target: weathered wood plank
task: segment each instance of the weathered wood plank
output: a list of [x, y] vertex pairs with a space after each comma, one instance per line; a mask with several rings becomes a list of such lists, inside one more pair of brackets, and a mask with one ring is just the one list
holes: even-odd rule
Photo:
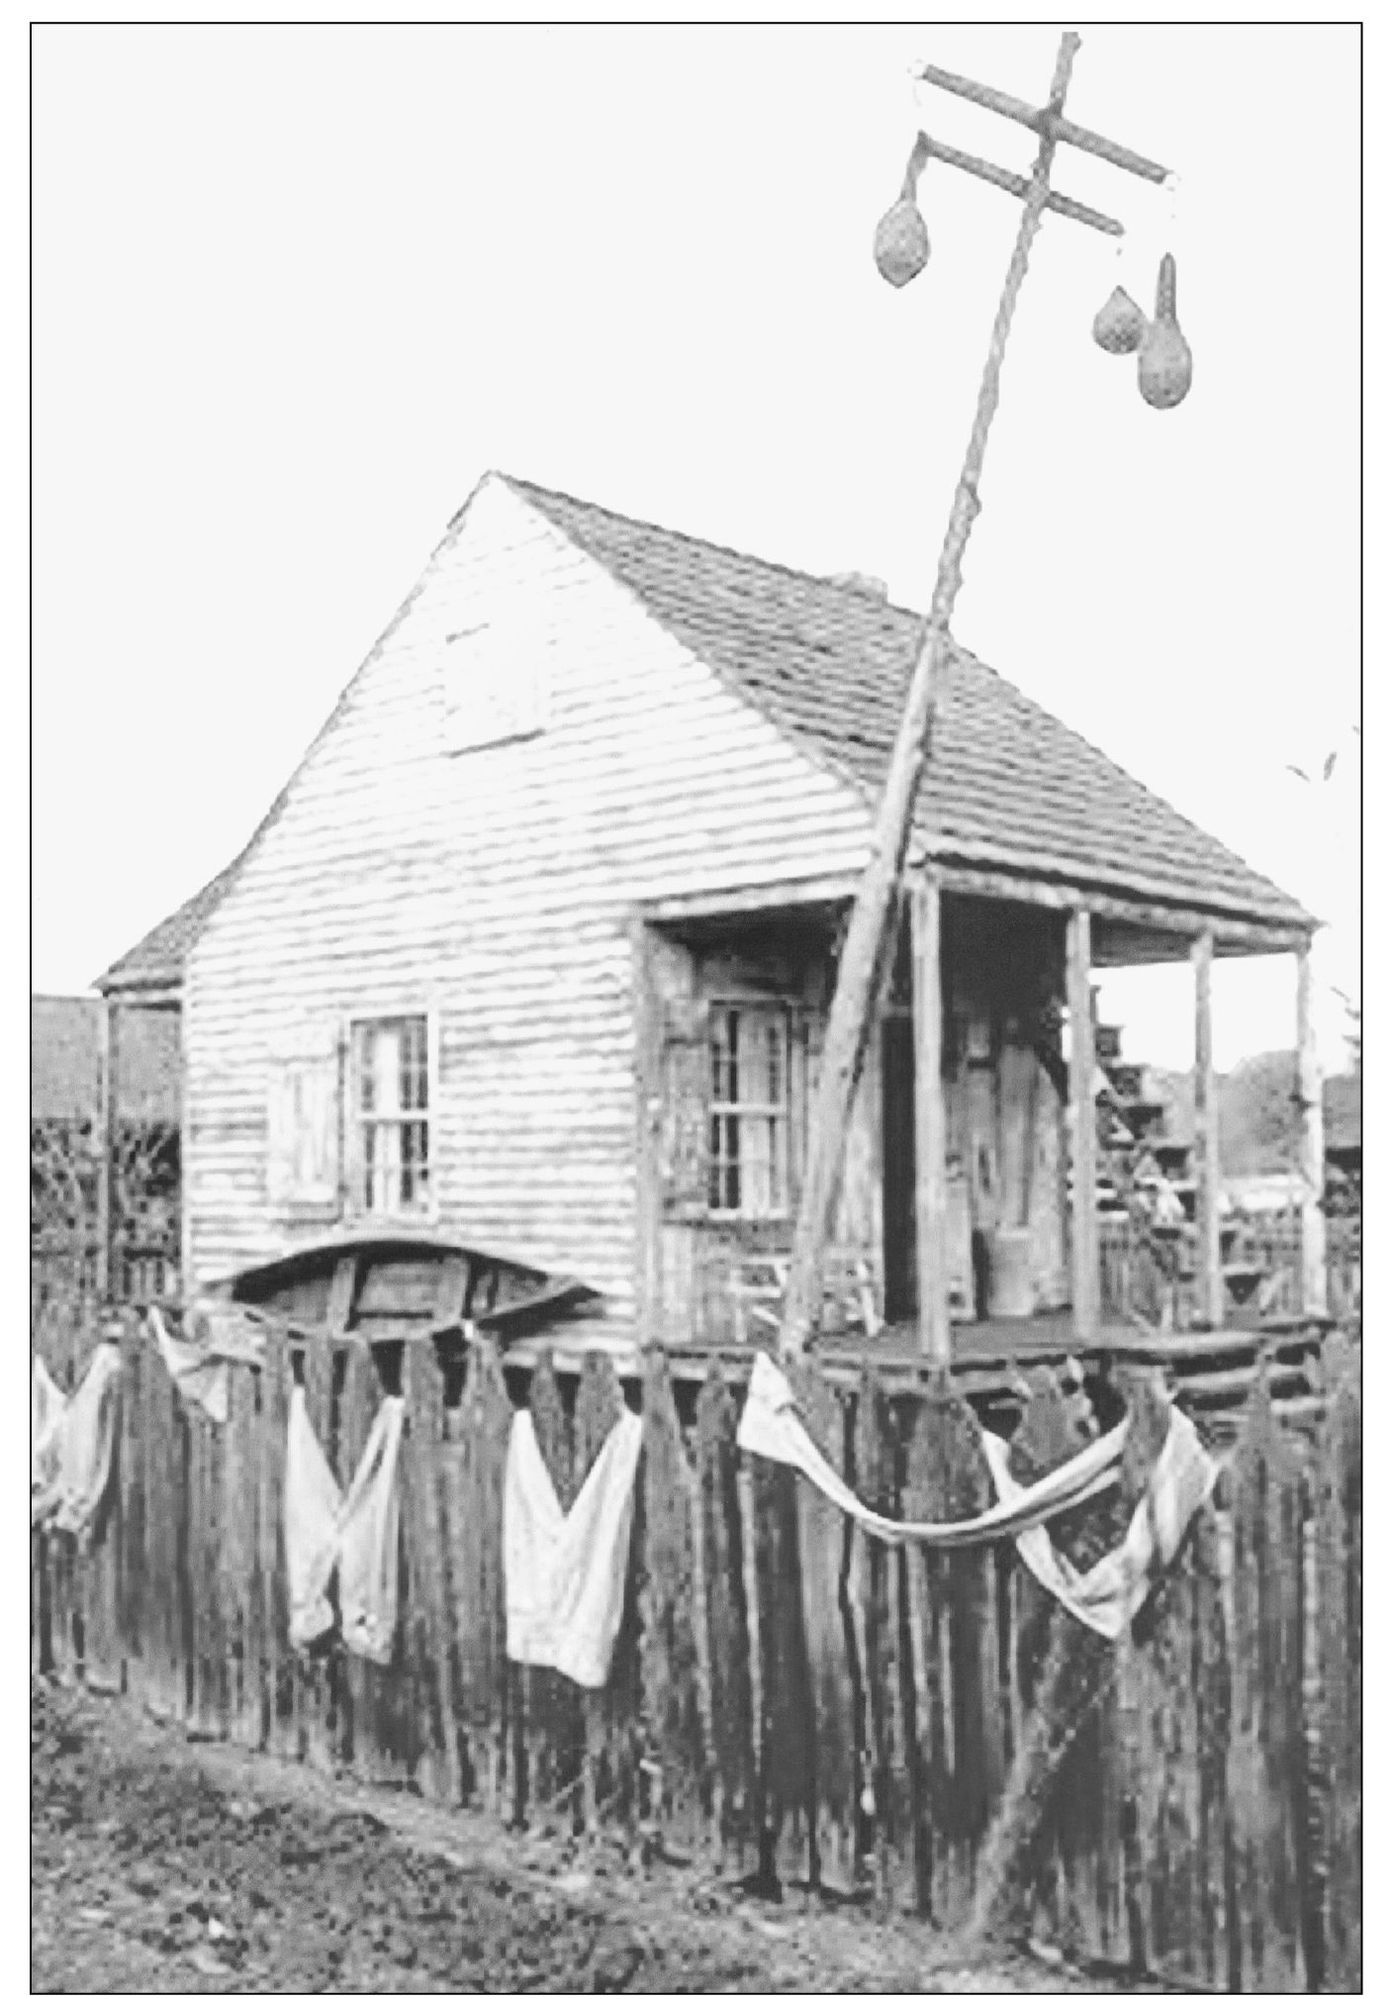
[[692, 1506], [697, 1474], [687, 1456], [665, 1356], [655, 1350], [648, 1356], [643, 1385], [643, 1503], [641, 1696], [656, 1773], [648, 1771], [647, 1815], [664, 1850], [692, 1856], [704, 1848], [712, 1772], [711, 1735], [713, 1712], [708, 1645], [702, 1642], [701, 1624], [706, 1615], [698, 1511]]
[[[123, 1519], [120, 1501], [122, 1484], [121, 1455], [130, 1381], [123, 1365], [117, 1386], [118, 1403], [115, 1418], [115, 1438], [110, 1480], [98, 1513], [86, 1540], [84, 1590], [84, 1672], [87, 1685], [110, 1694], [122, 1692], [124, 1682], [120, 1603]], [[123, 1338], [120, 1348], [123, 1363], [129, 1342]]]
[[213, 1539], [207, 1518], [209, 1491], [208, 1448], [209, 1444], [207, 1420], [202, 1412], [183, 1404], [188, 1446], [188, 1484], [186, 1580], [189, 1639], [189, 1696], [187, 1722], [190, 1733], [201, 1737], [211, 1732], [208, 1717], [210, 1631], [213, 1607], [207, 1586], [206, 1569]]
[[1314, 1495], [1319, 1591], [1315, 1665], [1318, 1681], [1318, 1722], [1323, 1781], [1322, 1990], [1353, 1993], [1362, 1989], [1362, 1563], [1361, 1387], [1356, 1347], [1341, 1338], [1326, 1345], [1323, 1370], [1328, 1407], [1316, 1461]]
[[[410, 1775], [413, 1704], [419, 1694], [420, 1656], [412, 1578], [402, 1545], [406, 1530], [407, 1494], [399, 1487], [403, 1518], [398, 1530], [398, 1608], [389, 1662], [382, 1666], [340, 1646], [341, 1680], [353, 1703], [352, 1757], [356, 1773], [373, 1782], [405, 1783]], [[345, 1419], [340, 1448], [340, 1478], [345, 1489], [355, 1473], [382, 1402], [386, 1384], [398, 1385], [398, 1355], [346, 1348], [342, 1357]], [[398, 1480], [405, 1478], [399, 1464]]]
[[709, 1666], [712, 1693], [713, 1761], [712, 1814], [718, 1858], [724, 1871], [742, 1874], [752, 1871], [758, 1862], [758, 1761], [755, 1744], [755, 1684], [751, 1667], [742, 1499], [736, 1442], [737, 1414], [734, 1397], [714, 1365], [697, 1395], [696, 1449]]
[[225, 1640], [226, 1608], [222, 1572], [224, 1525], [222, 1514], [223, 1464], [223, 1433], [201, 1407], [183, 1403], [189, 1441], [190, 1490], [188, 1579], [192, 1638], [190, 1726], [196, 1733], [216, 1738], [225, 1732]]
[[751, 1644], [757, 1641], [759, 1705], [756, 1739], [759, 1747], [762, 1803], [761, 1870], [787, 1885], [805, 1884], [811, 1879], [814, 1808], [812, 1702], [803, 1619], [798, 1521], [797, 1474], [788, 1467], [757, 1458], [749, 1468], [747, 1486], [753, 1509], [745, 1527], [752, 1540], [755, 1597]]
[[1275, 1419], [1266, 1385], [1259, 1383], [1229, 1474], [1232, 1497], [1231, 1639], [1233, 1667], [1233, 1713], [1228, 1765], [1235, 1881], [1236, 1945], [1243, 1991], [1284, 1992], [1306, 1989], [1306, 1969], [1300, 1929], [1304, 1829], [1301, 1643], [1301, 1476], [1299, 1462]]
[[221, 1583], [227, 1606], [225, 1633], [228, 1693], [228, 1731], [233, 1741], [247, 1748], [263, 1747], [261, 1705], [262, 1637], [258, 1505], [260, 1493], [260, 1371], [238, 1364], [229, 1371], [229, 1405], [225, 1439], [224, 1532], [221, 1550]]
[[[907, 1652], [907, 1553], [856, 1532], [849, 1583], [852, 1605], [858, 1614], [865, 1702], [863, 1810], [869, 1819], [867, 1844], [872, 1891], [877, 1904], [886, 1910], [914, 1906], [917, 1900], [915, 1832], [919, 1805], [912, 1659]], [[868, 1507], [891, 1518], [901, 1516], [902, 1448], [896, 1410], [867, 1364], [857, 1400], [852, 1441], [853, 1487]]]
[[[845, 1593], [851, 1558], [851, 1524], [807, 1480], [797, 1480], [796, 1495], [803, 1624], [812, 1707], [813, 1758], [811, 1767], [812, 1879], [819, 1888], [834, 1895], [851, 1896], [860, 1885], [860, 1835], [864, 1722], [858, 1698], [865, 1671]], [[795, 1365], [790, 1375], [800, 1412], [814, 1441], [835, 1470], [845, 1478], [851, 1470], [845, 1405], [813, 1361]]]
[[294, 1692], [296, 1667], [289, 1639], [289, 1606], [284, 1534], [285, 1466], [289, 1398], [292, 1381], [290, 1349], [284, 1334], [270, 1327], [265, 1331], [261, 1375], [259, 1475], [257, 1512], [262, 1615], [263, 1669], [262, 1681], [263, 1733], [269, 1747], [282, 1757], [296, 1754]]
[[[1006, 1753], [1006, 1690], [1002, 1683], [998, 1551], [990, 1547], [950, 1552], [911, 1551], [908, 1562], [908, 1627], [915, 1710], [914, 1761], [920, 1774], [915, 1847], [916, 1906], [940, 1925], [954, 1926], [964, 1920], [975, 1887], [975, 1858], [1002, 1787]], [[942, 1372], [935, 1375], [918, 1405], [908, 1442], [903, 1508], [909, 1518], [943, 1521], [971, 1517], [992, 1503], [994, 1493], [971, 1410]]]
[[[644, 1538], [642, 1480], [636, 1484], [623, 1618], [616, 1640], [607, 1684], [600, 1689], [582, 1690], [583, 1766], [580, 1800], [586, 1827], [596, 1831], [601, 1814], [619, 1824], [634, 1819], [638, 1803], [640, 1685], [638, 1596], [633, 1582]], [[607, 1356], [591, 1353], [585, 1356], [576, 1398], [573, 1429], [573, 1486], [577, 1494], [625, 1407], [623, 1392]]]
[[449, 1707], [451, 1618], [445, 1594], [445, 1566], [438, 1489], [438, 1466], [444, 1438], [444, 1379], [433, 1343], [409, 1345], [404, 1356], [403, 1388], [407, 1403], [406, 1433], [402, 1449], [402, 1529], [403, 1565], [408, 1574], [409, 1626], [403, 1633], [409, 1662], [407, 1708], [413, 1740], [410, 1762], [413, 1779], [424, 1796], [444, 1805], [459, 1801], [458, 1769], [452, 1755], [452, 1718]]
[[[334, 1737], [337, 1723], [338, 1678], [335, 1641], [330, 1635], [308, 1650], [297, 1650], [295, 1680], [297, 1755], [320, 1771], [331, 1772], [335, 1761]], [[338, 1441], [333, 1351], [327, 1337], [306, 1341], [302, 1361], [306, 1408], [312, 1429], [331, 1468], [336, 1468]]]
[[[584, 1727], [579, 1688], [549, 1668], [527, 1667], [524, 1684], [528, 1760], [528, 1819], [532, 1824], [558, 1820], [576, 1830], [581, 1829]], [[568, 1510], [577, 1491], [571, 1430], [548, 1350], [532, 1377], [529, 1402], [538, 1445], [563, 1510]]]
[[508, 1665], [502, 1559], [503, 1480], [513, 1412], [493, 1342], [480, 1340], [471, 1350], [455, 1436], [445, 1454], [445, 1482], [448, 1508], [449, 1552], [459, 1676], [455, 1713], [465, 1767], [464, 1784], [468, 1798], [514, 1820], [526, 1811], [526, 1769], [521, 1732], [521, 1670]]
[[[372, 1781], [379, 1769], [372, 1691], [372, 1667], [358, 1655], [347, 1650], [337, 1636], [333, 1642], [338, 1650], [334, 1750], [337, 1761], [363, 1780]], [[376, 1397], [376, 1372], [373, 1358], [364, 1348], [344, 1348], [342, 1381], [339, 1395], [336, 1460], [331, 1459], [341, 1490], [347, 1490], [372, 1423]], [[347, 1259], [341, 1259], [334, 1276], [343, 1269]]]
[[164, 1688], [168, 1667], [165, 1651], [165, 1616], [169, 1583], [167, 1545], [169, 1467], [166, 1463], [156, 1470], [164, 1440], [159, 1420], [159, 1404], [167, 1388], [164, 1366], [151, 1346], [144, 1348], [137, 1377], [140, 1456], [132, 1476], [138, 1483], [138, 1510], [141, 1521], [142, 1562], [141, 1617], [141, 1694], [151, 1713], [166, 1713]]

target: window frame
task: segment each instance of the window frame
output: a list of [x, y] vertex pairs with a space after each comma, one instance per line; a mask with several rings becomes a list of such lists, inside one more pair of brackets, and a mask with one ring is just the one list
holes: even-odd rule
[[[345, 1018], [342, 1105], [345, 1214], [354, 1221], [405, 1226], [433, 1224], [439, 1217], [439, 1026], [436, 1008], [416, 1001], [354, 1011]], [[367, 1030], [411, 1022], [423, 1023], [425, 1034], [425, 1112], [365, 1113], [361, 1107], [362, 1051]], [[373, 1207], [367, 1198], [365, 1129], [369, 1125], [390, 1125], [399, 1130], [408, 1124], [423, 1125], [426, 1134], [424, 1199], [410, 1206]], [[399, 1157], [394, 1172], [401, 1174]]]
[[[782, 1223], [792, 1219], [795, 1205], [794, 1168], [794, 1136], [795, 1098], [793, 1068], [796, 1041], [793, 1005], [786, 999], [765, 993], [722, 991], [710, 996], [706, 1008], [706, 1080], [707, 1114], [706, 1213], [712, 1221], [724, 1224]], [[777, 1022], [781, 1039], [780, 1054], [781, 1103], [743, 1097], [724, 1098], [717, 1095], [717, 1021], [731, 1014], [760, 1016]], [[772, 1123], [775, 1142], [770, 1154], [770, 1204], [758, 1210], [746, 1204], [748, 1160], [722, 1153], [718, 1137], [732, 1125], [738, 1131], [759, 1118]], [[717, 1191], [728, 1191], [728, 1175], [739, 1177], [739, 1203], [734, 1206], [716, 1204]]]

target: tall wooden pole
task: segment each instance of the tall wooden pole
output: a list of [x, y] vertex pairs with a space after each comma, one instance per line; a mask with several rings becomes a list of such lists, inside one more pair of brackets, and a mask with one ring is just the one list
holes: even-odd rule
[[1072, 1303], [1076, 1331], [1087, 1344], [1095, 1341], [1100, 1319], [1100, 1252], [1097, 1212], [1097, 1140], [1095, 1090], [1095, 1032], [1092, 1014], [1090, 914], [1076, 909], [1069, 917], [1067, 939], [1067, 995], [1070, 1048], [1070, 1099], [1073, 1112], [1072, 1202]]
[[119, 1019], [117, 1002], [107, 995], [102, 1001], [99, 1017], [97, 1143], [100, 1149], [97, 1188], [97, 1289], [102, 1303], [112, 1301], [116, 1276], [116, 1242], [118, 1230], [117, 1159], [119, 1132]]
[[1297, 1055], [1299, 1110], [1299, 1162], [1302, 1184], [1301, 1207], [1301, 1303], [1304, 1314], [1322, 1318], [1328, 1310], [1326, 1223], [1322, 1205], [1325, 1172], [1324, 1145], [1323, 1084], [1315, 1033], [1310, 949], [1308, 941], [1297, 954]]
[[912, 945], [915, 1147], [915, 1219], [920, 1353], [937, 1364], [947, 1365], [951, 1353], [947, 1256], [947, 1175], [946, 1108], [942, 1074], [943, 1028], [941, 953], [941, 889], [936, 873], [930, 869], [914, 878], [910, 904]]
[[1222, 1274], [1219, 1204], [1220, 1183], [1218, 1105], [1213, 1055], [1212, 998], [1213, 933], [1207, 930], [1196, 939], [1191, 952], [1195, 981], [1195, 1063], [1194, 1070], [1197, 1260], [1199, 1317], [1209, 1327], [1221, 1327], [1224, 1314], [1224, 1291]]
[[950, 618], [960, 586], [962, 558], [979, 505], [978, 488], [990, 426], [997, 407], [1004, 352], [1032, 246], [1048, 200], [1050, 171], [1058, 140], [1053, 120], [1061, 113], [1080, 37], [1070, 33], [1061, 38], [1044, 126], [994, 324], [974, 421], [944, 540], [931, 607], [925, 623], [873, 833], [870, 857], [853, 906], [829, 1016], [809, 1136], [807, 1164], [797, 1218], [780, 1345], [785, 1355], [799, 1353], [816, 1324], [821, 1304], [822, 1258], [839, 1192], [851, 1105], [859, 1082], [898, 906], [898, 893], [920, 779], [928, 757], [940, 669], [949, 641]]

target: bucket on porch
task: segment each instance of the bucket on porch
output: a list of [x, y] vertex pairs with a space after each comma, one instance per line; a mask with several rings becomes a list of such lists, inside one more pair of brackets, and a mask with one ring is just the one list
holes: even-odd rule
[[989, 1276], [989, 1312], [991, 1317], [1024, 1318], [1033, 1314], [1035, 1304], [1031, 1233], [1027, 1229], [1000, 1227], [995, 1232], [990, 1245]]

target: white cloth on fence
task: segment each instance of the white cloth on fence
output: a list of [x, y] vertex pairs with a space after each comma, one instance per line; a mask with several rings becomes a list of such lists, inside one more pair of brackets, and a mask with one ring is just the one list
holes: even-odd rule
[[1036, 1483], [1004, 1497], [984, 1513], [962, 1521], [912, 1522], [877, 1514], [863, 1504], [817, 1448], [798, 1413], [791, 1384], [767, 1354], [756, 1355], [736, 1440], [743, 1450], [799, 1469], [830, 1499], [873, 1536], [892, 1545], [912, 1544], [947, 1549], [978, 1545], [1031, 1528], [1114, 1485], [1128, 1427], [1125, 1420]]
[[[83, 1380], [60, 1413], [56, 1436], [50, 1433], [40, 1485], [31, 1489], [31, 1524], [79, 1535], [92, 1526], [102, 1505], [113, 1470], [120, 1409], [121, 1354], [119, 1344], [105, 1339], [95, 1348]], [[39, 1468], [36, 1460], [31, 1466], [31, 1477]]]
[[988, 1431], [979, 1433], [998, 1503], [969, 1520], [937, 1523], [904, 1522], [873, 1513], [861, 1503], [820, 1452], [799, 1417], [790, 1385], [768, 1355], [758, 1354], [736, 1439], [742, 1448], [801, 1470], [825, 1495], [875, 1537], [891, 1543], [944, 1548], [972, 1546], [1009, 1535], [1032, 1573], [1074, 1616], [1108, 1639], [1118, 1640], [1144, 1602], [1157, 1570], [1173, 1560], [1194, 1512], [1208, 1498], [1219, 1471], [1185, 1413], [1171, 1406], [1166, 1438], [1121, 1545], [1083, 1573], [1054, 1548], [1045, 1521], [1113, 1486], [1128, 1427], [1126, 1420], [1034, 1484], [1022, 1487], [1008, 1471], [1009, 1445]]
[[35, 1497], [55, 1483], [59, 1471], [63, 1418], [69, 1399], [54, 1381], [42, 1358], [37, 1353], [32, 1358], [31, 1381], [31, 1512]]
[[[1017, 1551], [1041, 1585], [1050, 1591], [1072, 1615], [1110, 1641], [1118, 1641], [1144, 1603], [1156, 1574], [1174, 1559], [1194, 1512], [1208, 1499], [1220, 1468], [1205, 1450], [1189, 1417], [1172, 1405], [1166, 1438], [1151, 1470], [1146, 1493], [1139, 1499], [1123, 1542], [1086, 1571], [1080, 1571], [1055, 1548], [1046, 1526], [1035, 1526], [1016, 1535]], [[998, 1496], [1004, 1503], [1031, 1489], [1019, 1487], [1008, 1469], [1009, 1446], [984, 1430], [981, 1439]]]
[[175, 1386], [183, 1396], [201, 1406], [212, 1421], [221, 1425], [227, 1422], [229, 1409], [229, 1364], [226, 1359], [190, 1341], [175, 1339], [168, 1331], [162, 1313], [157, 1306], [149, 1305], [146, 1312], [156, 1345]]
[[290, 1396], [285, 1481], [285, 1537], [290, 1598], [290, 1634], [293, 1644], [306, 1647], [332, 1627], [334, 1615], [326, 1593], [335, 1569], [338, 1574], [340, 1619], [345, 1647], [378, 1664], [390, 1663], [397, 1617], [400, 1504], [397, 1470], [405, 1407], [402, 1397], [387, 1397], [380, 1404], [347, 1494], [343, 1496], [312, 1428], [303, 1386], [295, 1385]]
[[580, 1685], [597, 1689], [607, 1681], [624, 1605], [635, 1479], [642, 1438], [642, 1421], [626, 1408], [610, 1431], [569, 1513], [563, 1511], [537, 1442], [531, 1415], [521, 1411], [512, 1421], [505, 1471], [503, 1508], [504, 1568], [508, 1657], [524, 1664], [552, 1667]]

